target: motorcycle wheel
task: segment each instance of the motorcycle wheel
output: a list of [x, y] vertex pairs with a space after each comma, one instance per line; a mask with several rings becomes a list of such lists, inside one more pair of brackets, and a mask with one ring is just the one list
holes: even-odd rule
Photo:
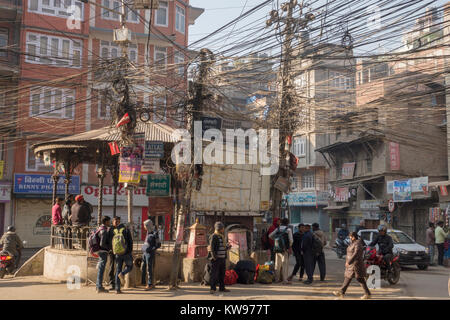
[[387, 275], [387, 279], [389, 283], [393, 285], [398, 283], [398, 282], [400, 279], [400, 269], [401, 271], [400, 265], [396, 262], [394, 262], [392, 266], [392, 272], [391, 272]]
[[3, 279], [6, 273], [6, 270], [2, 268], [1, 270], [0, 268], [0, 279]]

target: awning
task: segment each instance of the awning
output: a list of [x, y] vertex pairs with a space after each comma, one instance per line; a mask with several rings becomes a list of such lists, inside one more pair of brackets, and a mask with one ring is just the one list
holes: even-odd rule
[[348, 203], [347, 205], [343, 205], [329, 206], [325, 207], [324, 210], [341, 210], [345, 208], [349, 207]]
[[445, 186], [450, 185], [450, 181], [437, 181], [439, 182], [434, 182], [428, 183], [429, 188], [430, 187], [434, 187]]

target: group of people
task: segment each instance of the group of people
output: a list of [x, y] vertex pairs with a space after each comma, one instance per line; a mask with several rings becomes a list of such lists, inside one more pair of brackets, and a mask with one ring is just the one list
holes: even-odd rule
[[[86, 238], [88, 231], [87, 227], [92, 219], [93, 208], [91, 204], [85, 201], [83, 195], [77, 195], [75, 198], [73, 195], [69, 195], [65, 202], [63, 198], [57, 197], [52, 208], [52, 224], [56, 226], [69, 225], [74, 226], [81, 239], [81, 245], [82, 249], [86, 250]], [[65, 230], [61, 228], [58, 233], [62, 236], [62, 243], [65, 249], [66, 248], [72, 249], [72, 233], [71, 229]]]
[[[320, 273], [320, 280], [325, 282], [326, 270], [325, 256], [323, 248], [327, 243], [326, 236], [320, 228], [318, 223], [311, 224], [298, 224], [298, 231], [293, 234], [287, 218], [282, 219], [274, 218], [273, 224], [268, 231], [268, 243], [271, 254], [271, 261], [275, 261], [275, 281], [285, 284], [291, 284], [293, 278], [300, 269], [299, 281], [303, 281], [303, 276], [306, 272], [307, 280], [303, 283], [310, 284], [313, 282], [313, 276], [316, 264], [318, 265]], [[293, 272], [289, 276], [289, 257], [293, 254], [296, 260]], [[277, 243], [281, 241], [284, 242], [283, 248]]]
[[434, 223], [430, 222], [429, 227], [426, 232], [426, 242], [429, 249], [430, 261], [430, 265], [434, 265], [435, 247], [437, 247], [438, 253], [438, 265], [444, 266], [444, 257], [445, 241], [449, 234], [449, 230], [444, 230], [444, 222], [440, 220], [437, 224], [437, 227], [435, 227]]
[[[125, 275], [132, 271], [133, 267], [133, 258], [132, 254], [133, 248], [133, 241], [131, 233], [127, 226], [121, 223], [120, 217], [113, 217], [111, 226], [111, 218], [105, 215], [102, 219], [102, 223], [95, 232], [95, 236], [98, 236], [99, 250], [95, 252], [99, 257], [97, 268], [98, 269], [96, 285], [96, 289], [98, 293], [104, 293], [110, 290], [114, 291], [118, 294], [122, 293], [121, 287], [125, 282]], [[144, 227], [147, 232], [146, 238], [142, 248], [143, 256], [141, 284], [145, 286], [146, 291], [150, 290], [154, 288], [153, 272], [155, 263], [156, 250], [160, 247], [160, 243], [158, 233], [155, 229], [152, 221], [149, 219], [144, 222]], [[105, 269], [109, 259], [109, 281], [110, 289], [103, 288], [103, 281]]]

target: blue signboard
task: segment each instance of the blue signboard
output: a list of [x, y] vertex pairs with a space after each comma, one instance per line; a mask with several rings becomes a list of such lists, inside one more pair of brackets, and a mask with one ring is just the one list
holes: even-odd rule
[[164, 142], [162, 141], [145, 141], [145, 149], [144, 158], [147, 159], [160, 159], [164, 157]]
[[311, 191], [313, 192], [300, 192], [288, 194], [283, 196], [284, 199], [287, 199], [289, 206], [310, 206], [323, 205], [327, 205], [328, 193], [321, 191], [317, 192]]
[[[20, 195], [52, 195], [53, 191], [53, 179], [51, 175], [47, 174], [14, 174], [14, 193]], [[69, 185], [69, 194], [80, 194], [80, 176], [71, 176], [71, 182]], [[65, 192], [64, 176], [61, 175], [57, 184], [57, 194], [64, 194]]]

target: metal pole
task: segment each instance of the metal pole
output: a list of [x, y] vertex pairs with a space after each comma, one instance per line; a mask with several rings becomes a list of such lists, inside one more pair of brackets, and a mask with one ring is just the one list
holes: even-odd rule
[[102, 214], [103, 208], [103, 189], [104, 185], [105, 171], [103, 163], [102, 163], [101, 167], [98, 170], [97, 174], [99, 181], [99, 188], [98, 207], [98, 220], [97, 218], [98, 225], [101, 225]]

